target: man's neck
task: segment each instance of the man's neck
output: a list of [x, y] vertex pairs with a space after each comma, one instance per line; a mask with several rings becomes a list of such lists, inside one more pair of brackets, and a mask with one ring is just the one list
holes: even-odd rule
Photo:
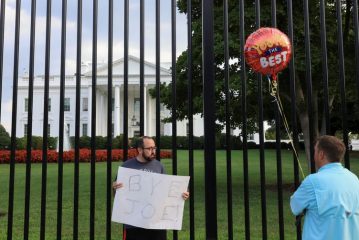
[[137, 161], [138, 161], [142, 163], [146, 163], [148, 161], [141, 156], [138, 156], [136, 157]]
[[321, 161], [320, 162], [318, 165], [317, 171], [318, 170], [324, 166], [333, 162], [330, 162], [325, 159], [324, 159]]

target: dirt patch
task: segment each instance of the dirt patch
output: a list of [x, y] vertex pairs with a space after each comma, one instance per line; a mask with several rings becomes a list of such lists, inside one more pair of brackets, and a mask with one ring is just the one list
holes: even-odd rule
[[6, 216], [6, 213], [4, 212], [0, 212], [0, 217]]

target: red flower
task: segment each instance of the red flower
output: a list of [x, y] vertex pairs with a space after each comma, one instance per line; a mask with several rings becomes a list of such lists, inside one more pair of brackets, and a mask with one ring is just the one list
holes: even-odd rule
[[[79, 149], [79, 162], [91, 162], [91, 149]], [[16, 150], [15, 155], [15, 163], [26, 163], [27, 157], [27, 150]], [[31, 150], [31, 163], [42, 163], [43, 154], [42, 150]], [[59, 153], [54, 150], [47, 150], [47, 163], [54, 163], [58, 162]], [[96, 150], [95, 154], [96, 162], [107, 162], [107, 150]], [[75, 162], [75, 150], [71, 150], [63, 153], [63, 163], [70, 162]], [[111, 153], [112, 161], [118, 161], [123, 160], [123, 149], [113, 149]], [[10, 163], [10, 150], [0, 150], [0, 164], [5, 163]], [[160, 155], [161, 159], [164, 158], [171, 158], [172, 155], [170, 151], [163, 150]], [[128, 159], [135, 157], [137, 153], [136, 149], [128, 149]]]

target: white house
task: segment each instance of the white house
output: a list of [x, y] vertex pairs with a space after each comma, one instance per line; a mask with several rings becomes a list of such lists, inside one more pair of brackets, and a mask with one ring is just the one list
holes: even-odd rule
[[[129, 55], [128, 67], [128, 130], [129, 138], [139, 134], [140, 89], [139, 85], [140, 81], [140, 59]], [[124, 132], [123, 128], [124, 78], [123, 71], [125, 62], [121, 59], [113, 62], [113, 85], [112, 89], [113, 103], [113, 135], [117, 136]], [[107, 136], [107, 111], [108, 101], [107, 96], [108, 72], [108, 65], [104, 64], [97, 69], [96, 104], [96, 135], [103, 136]], [[154, 136], [156, 132], [155, 122], [156, 118], [155, 100], [148, 93], [150, 89], [155, 87], [156, 75], [156, 65], [145, 61], [144, 72], [145, 76], [144, 83], [144, 120], [145, 118], [144, 129], [145, 135]], [[89, 65], [83, 64], [81, 84], [80, 123], [80, 136], [91, 136], [92, 73]], [[48, 112], [49, 116], [48, 127], [50, 136], [59, 136], [59, 130], [60, 83], [60, 76], [50, 76], [49, 99], [49, 105]], [[76, 75], [68, 75], [65, 80], [64, 119], [69, 136], [75, 136], [75, 105]], [[34, 80], [33, 103], [33, 136], [42, 136], [43, 122], [44, 80], [44, 76], [36, 76]], [[18, 86], [17, 131], [17, 137], [23, 137], [27, 133], [28, 88], [29, 80], [27, 75], [19, 79]], [[197, 114], [194, 118], [194, 135], [199, 136], [203, 135], [203, 119]], [[160, 68], [160, 81], [170, 83], [172, 77], [170, 71], [164, 68]], [[177, 135], [184, 136], [187, 134], [187, 121], [179, 121], [177, 125]], [[171, 135], [172, 128], [170, 123], [161, 123], [161, 135]], [[161, 119], [169, 116], [170, 111], [161, 107]]]

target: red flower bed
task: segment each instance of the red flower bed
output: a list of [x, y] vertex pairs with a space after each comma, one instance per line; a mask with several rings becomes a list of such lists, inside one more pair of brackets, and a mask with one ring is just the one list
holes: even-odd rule
[[[80, 149], [79, 156], [79, 162], [90, 162], [91, 158], [91, 149]], [[31, 163], [38, 163], [42, 162], [42, 150], [31, 150]], [[16, 163], [25, 163], [27, 154], [26, 150], [17, 150], [15, 155], [15, 159]], [[10, 150], [0, 150], [0, 163], [10, 163]], [[103, 162], [107, 161], [107, 150], [96, 150], [96, 162]], [[74, 162], [75, 158], [75, 152], [76, 151], [73, 150], [64, 152], [63, 157], [63, 162]], [[112, 152], [112, 161], [118, 161], [123, 160], [123, 149], [113, 149]], [[58, 153], [54, 150], [48, 150], [47, 155], [47, 162], [52, 163], [56, 163], [58, 159]], [[128, 149], [128, 159], [135, 157], [137, 153], [136, 149]], [[161, 158], [171, 158], [172, 155], [170, 151], [161, 151]]]

